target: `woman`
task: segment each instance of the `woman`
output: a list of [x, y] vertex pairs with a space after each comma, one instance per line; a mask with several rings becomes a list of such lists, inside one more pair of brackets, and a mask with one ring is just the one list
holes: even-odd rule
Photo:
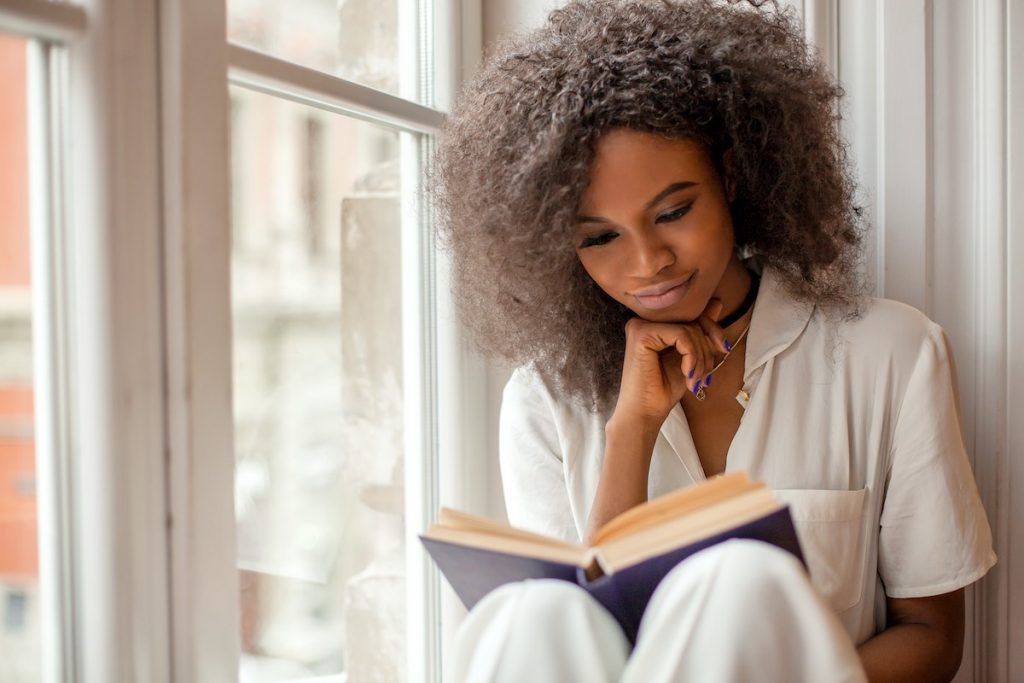
[[582, 0], [553, 12], [544, 28], [501, 45], [460, 99], [439, 149], [434, 179], [462, 314], [481, 350], [519, 365], [504, 393], [500, 454], [509, 520], [516, 526], [583, 542], [602, 524], [643, 501], [727, 470], [744, 469], [789, 503], [811, 574], [765, 544], [730, 542], [683, 561], [658, 587], [633, 645], [582, 589], [534, 581], [504, 586], [476, 606], [461, 633], [456, 675], [473, 680], [950, 680], [959, 666], [963, 639], [963, 590], [995, 564], [991, 537], [960, 435], [951, 356], [941, 328], [907, 305], [865, 297], [859, 270], [863, 229], [838, 124], [839, 87], [808, 51], [793, 17], [772, 6]]

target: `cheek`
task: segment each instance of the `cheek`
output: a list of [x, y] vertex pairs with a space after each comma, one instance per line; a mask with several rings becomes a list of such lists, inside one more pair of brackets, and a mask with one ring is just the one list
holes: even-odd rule
[[613, 261], [600, 255], [590, 254], [585, 251], [577, 253], [581, 264], [586, 273], [605, 293], [614, 298], [618, 298], [620, 293], [616, 284], [617, 278], [615, 273]]

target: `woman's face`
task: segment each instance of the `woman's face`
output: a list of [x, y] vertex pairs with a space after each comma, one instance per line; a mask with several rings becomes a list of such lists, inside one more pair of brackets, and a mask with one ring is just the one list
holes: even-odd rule
[[[705, 146], [690, 139], [673, 139], [627, 129], [613, 129], [600, 137], [590, 172], [589, 184], [581, 200], [575, 236], [577, 253], [585, 270], [604, 292], [646, 320], [665, 322], [691, 321], [699, 317], [712, 297], [721, 298], [726, 313], [737, 307], [745, 295], [748, 279], [741, 264], [734, 254], [734, 239], [729, 204], [733, 191], [725, 187]], [[729, 157], [725, 164], [729, 176]]]

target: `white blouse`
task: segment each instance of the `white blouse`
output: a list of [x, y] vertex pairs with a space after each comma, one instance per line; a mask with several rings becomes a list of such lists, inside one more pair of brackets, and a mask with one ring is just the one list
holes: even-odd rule
[[[746, 409], [727, 455], [726, 471], [745, 470], [752, 479], [765, 481], [790, 507], [812, 579], [858, 645], [885, 627], [885, 597], [921, 597], [951, 592], [980, 579], [996, 561], [990, 530], [963, 444], [948, 345], [942, 328], [908, 305], [882, 299], [871, 299], [859, 320], [830, 320], [813, 306], [790, 298], [770, 269], [764, 272], [747, 339], [743, 390], [736, 398]], [[500, 461], [508, 515], [511, 524], [578, 543], [582, 538], [599, 479], [604, 454], [606, 417], [557, 397], [551, 386], [530, 368], [519, 368], [505, 387], [501, 416]], [[650, 499], [706, 479], [683, 412], [676, 404], [662, 427], [653, 452], [648, 489]]]

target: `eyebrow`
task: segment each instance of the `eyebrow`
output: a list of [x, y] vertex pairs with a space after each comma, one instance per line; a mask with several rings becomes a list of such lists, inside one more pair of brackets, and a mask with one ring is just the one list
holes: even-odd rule
[[[679, 181], [669, 185], [652, 198], [645, 206], [645, 209], [650, 209], [660, 201], [666, 197], [680, 190], [695, 186], [699, 183], [692, 181]], [[609, 222], [606, 218], [580, 215], [576, 217], [577, 222], [589, 222], [604, 223]]]

